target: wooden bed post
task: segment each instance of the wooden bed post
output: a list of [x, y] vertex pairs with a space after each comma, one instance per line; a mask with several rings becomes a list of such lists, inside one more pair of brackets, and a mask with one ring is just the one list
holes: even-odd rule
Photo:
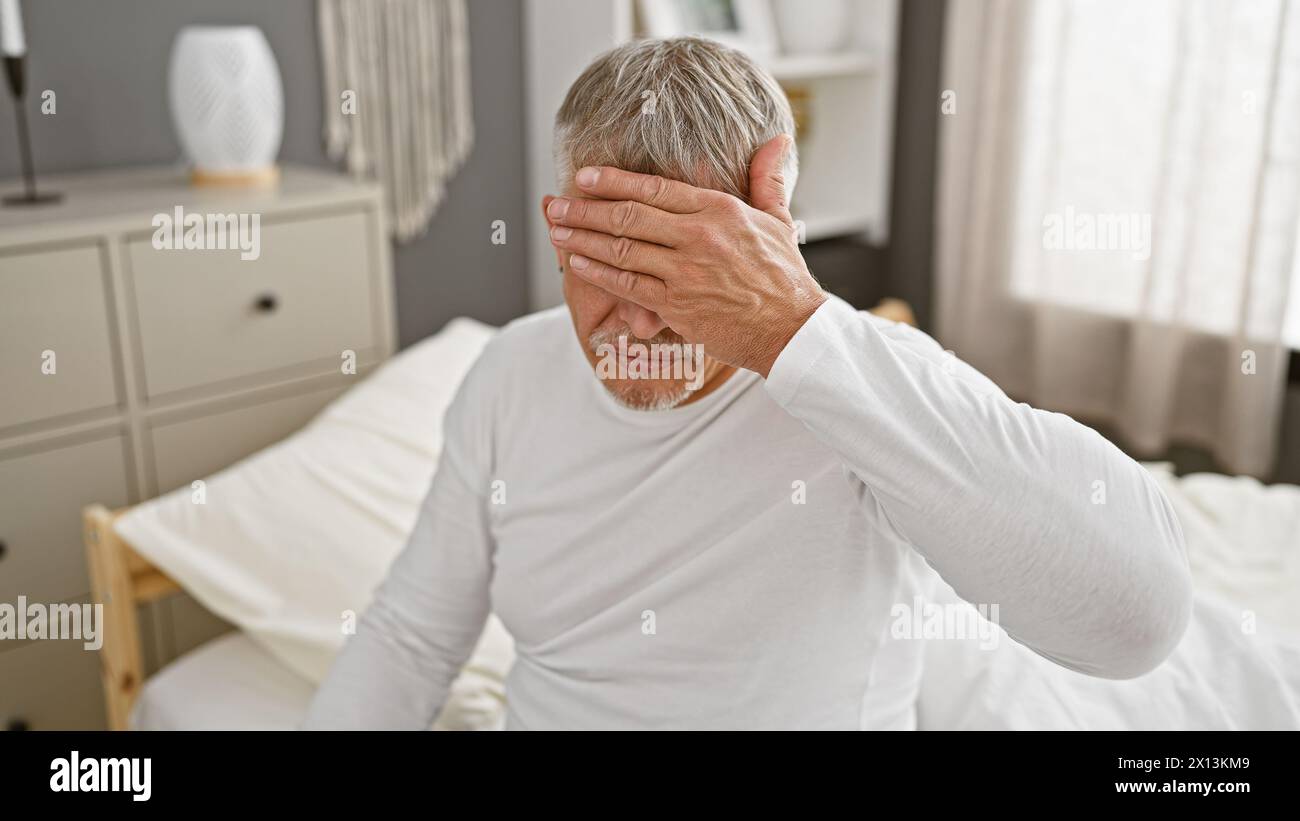
[[139, 605], [170, 595], [179, 590], [175, 583], [133, 550], [114, 532], [113, 523], [124, 511], [113, 512], [101, 505], [92, 505], [83, 510], [83, 530], [94, 601], [103, 605], [103, 622], [100, 627], [103, 640], [99, 653], [109, 729], [128, 730], [130, 712], [144, 680], [143, 660], [137, 610]]
[[917, 327], [917, 322], [910, 304], [903, 300], [895, 298], [886, 298], [869, 311], [875, 315], [898, 322]]
[[143, 667], [138, 620], [124, 545], [113, 529], [114, 514], [102, 505], [92, 505], [83, 511], [84, 533], [94, 601], [103, 605], [103, 622], [100, 627], [103, 638], [100, 654], [102, 680], [106, 699], [108, 725], [111, 730], [127, 729], [129, 714], [143, 678]]

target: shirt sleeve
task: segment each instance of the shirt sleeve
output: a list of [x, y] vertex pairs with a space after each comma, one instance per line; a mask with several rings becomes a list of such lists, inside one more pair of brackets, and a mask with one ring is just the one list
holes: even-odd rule
[[436, 471], [407, 544], [394, 563], [315, 696], [303, 729], [428, 729], [440, 711], [454, 679], [475, 648], [489, 613], [493, 547], [485, 504], [490, 489], [485, 466], [485, 414], [474, 398], [474, 373], [469, 374], [444, 418], [445, 442]]
[[1167, 657], [1183, 634], [1191, 613], [1191, 585], [1181, 528], [1170, 504], [1147, 471], [1093, 430], [1065, 416], [1012, 401], [989, 380], [916, 329], [865, 314], [831, 296], [798, 332], [771, 368], [766, 386], [770, 396], [840, 456], [847, 468], [867, 487], [888, 528], [909, 544], [969, 603], [998, 606], [999, 622], [1012, 638], [1063, 666], [1095, 676], [1127, 679], [1151, 670]]

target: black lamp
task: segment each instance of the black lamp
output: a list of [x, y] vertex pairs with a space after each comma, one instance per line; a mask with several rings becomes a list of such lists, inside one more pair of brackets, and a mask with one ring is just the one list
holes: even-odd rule
[[62, 197], [56, 193], [38, 193], [31, 149], [29, 128], [24, 105], [25, 91], [25, 58], [26, 50], [18, 0], [0, 0], [0, 52], [3, 56], [4, 69], [9, 90], [14, 99], [20, 159], [24, 181], [24, 193], [5, 196], [2, 201], [5, 206], [18, 206], [57, 203]]

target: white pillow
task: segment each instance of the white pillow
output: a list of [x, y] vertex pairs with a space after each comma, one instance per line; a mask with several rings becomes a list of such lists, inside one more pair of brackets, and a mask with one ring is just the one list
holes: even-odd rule
[[[462, 379], [494, 331], [488, 325], [458, 318], [436, 335], [399, 354], [323, 410], [308, 426], [290, 437], [207, 479], [205, 504], [194, 504], [188, 486], [140, 505], [118, 520], [117, 532], [211, 611], [236, 625], [291, 669], [319, 684], [345, 639], [345, 612], [361, 614], [413, 527], [442, 446], [442, 418]], [[500, 622], [492, 615], [467, 668], [455, 684], [439, 725], [472, 726], [499, 724], [505, 675], [513, 660], [513, 644]]]

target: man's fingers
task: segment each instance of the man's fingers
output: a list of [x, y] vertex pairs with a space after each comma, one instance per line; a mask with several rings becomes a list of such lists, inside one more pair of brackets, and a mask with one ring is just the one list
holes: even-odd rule
[[694, 213], [704, 209], [711, 197], [719, 195], [715, 191], [696, 188], [685, 183], [657, 176], [634, 173], [607, 166], [590, 166], [580, 169], [575, 175], [574, 182], [583, 193], [607, 200], [633, 200], [666, 211], [678, 214]]
[[663, 246], [639, 241], [626, 237], [616, 237], [603, 233], [557, 225], [550, 229], [551, 241], [557, 248], [579, 254], [607, 264], [615, 268], [651, 274], [658, 277], [669, 277], [682, 266], [674, 251]]
[[581, 278], [617, 297], [630, 301], [650, 310], [659, 312], [666, 300], [666, 287], [663, 281], [651, 276], [618, 269], [596, 260], [574, 253], [569, 259], [569, 269]]
[[790, 226], [794, 224], [788, 208], [785, 174], [785, 160], [793, 145], [792, 137], [782, 134], [767, 142], [755, 152], [750, 165], [750, 199], [752, 207], [775, 216]]
[[550, 200], [546, 208], [547, 217], [552, 223], [578, 228], [586, 228], [616, 237], [628, 237], [674, 248], [682, 238], [682, 218], [678, 215], [634, 201], [612, 201], [561, 197]]

